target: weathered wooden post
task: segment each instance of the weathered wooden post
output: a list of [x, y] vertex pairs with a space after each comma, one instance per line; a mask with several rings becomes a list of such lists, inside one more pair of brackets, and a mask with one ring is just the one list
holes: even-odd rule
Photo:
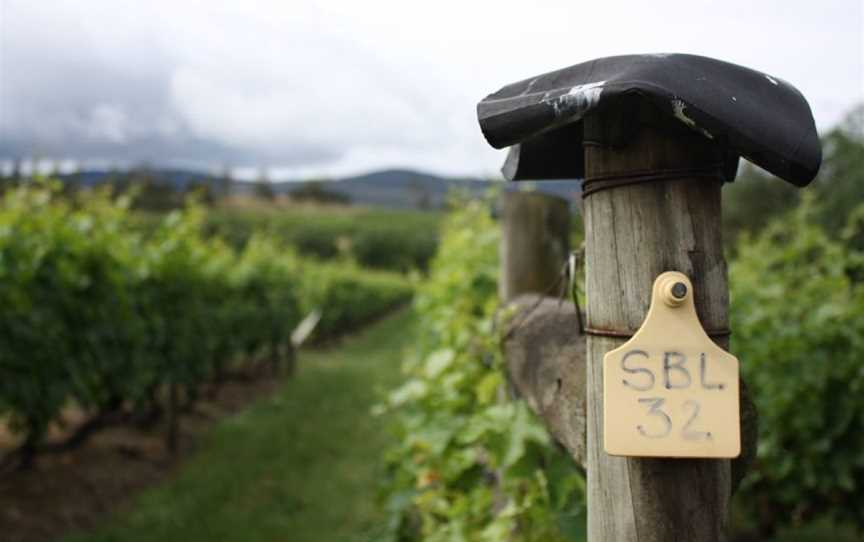
[[510, 191], [500, 194], [500, 223], [502, 228], [500, 245], [501, 271], [499, 282], [499, 296], [502, 301], [508, 301], [521, 294], [530, 293], [546, 293], [559, 281], [560, 273], [568, 254], [570, 217], [568, 202], [562, 198], [535, 192]]
[[[639, 327], [647, 312], [654, 278], [666, 270], [677, 270], [692, 278], [701, 323], [724, 348], [728, 347], [728, 289], [720, 226], [720, 194], [723, 158], [721, 149], [705, 137], [658, 117], [651, 123], [635, 119], [622, 120], [614, 111], [588, 116], [585, 128], [596, 144], [585, 147], [585, 191], [596, 190], [585, 197], [586, 247], [587, 351], [587, 444], [589, 535], [592, 540], [720, 540], [726, 531], [731, 487], [729, 461], [712, 459], [655, 459], [615, 457], [604, 452], [602, 427], [603, 393], [603, 354], [623, 344]], [[619, 147], [603, 136], [620, 122], [639, 122], [631, 139]], [[636, 175], [658, 177], [650, 182], [615, 186], [615, 181]]]
[[[504, 169], [511, 179], [584, 178], [583, 190], [586, 243], [587, 341], [585, 399], [587, 408], [585, 462], [588, 474], [588, 529], [590, 541], [715, 541], [725, 539], [733, 481], [728, 460], [715, 450], [710, 431], [699, 432], [701, 452], [647, 458], [648, 440], [666, 436], [673, 422], [655, 400], [646, 397], [646, 413], [669, 425], [662, 431], [644, 429], [645, 420], [626, 421], [635, 452], [614, 456], [604, 450], [604, 357], [638, 331], [648, 311], [654, 280], [665, 271], [679, 271], [692, 282], [692, 294], [684, 288], [672, 295], [691, 296], [703, 330], [722, 348], [728, 348], [728, 287], [720, 233], [720, 192], [722, 183], [734, 180], [739, 154], [794, 185], [808, 185], [818, 170], [821, 152], [811, 112], [798, 91], [781, 80], [759, 72], [707, 58], [688, 55], [631, 55], [596, 60], [509, 85], [481, 102], [477, 111], [484, 134], [494, 147], [514, 145]], [[668, 347], [660, 366], [628, 366], [622, 359], [620, 369], [631, 375], [651, 376], [637, 386], [648, 391], [665, 370], [665, 393], [681, 385], [669, 379], [674, 367], [684, 367], [684, 357]], [[746, 415], [747, 401], [741, 400], [742, 450], [753, 454], [752, 416]], [[706, 383], [703, 353], [701, 387], [720, 394], [723, 387]], [[552, 423], [553, 434], [563, 435], [560, 417]], [[718, 419], [704, 419], [701, 426], [710, 428]], [[647, 352], [638, 351], [640, 360], [648, 360]], [[562, 420], [573, 425], [580, 421], [575, 418]], [[622, 386], [638, 387], [624, 379]]]

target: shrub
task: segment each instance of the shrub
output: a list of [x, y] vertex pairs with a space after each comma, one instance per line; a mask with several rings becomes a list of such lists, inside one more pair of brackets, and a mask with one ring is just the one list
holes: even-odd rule
[[220, 239], [203, 235], [204, 209], [195, 206], [144, 222], [130, 219], [128, 198], [112, 199], [110, 192], [78, 193], [75, 201], [63, 198], [58, 185], [36, 181], [8, 191], [0, 201], [0, 375], [0, 414], [9, 420], [12, 429], [24, 434], [24, 456], [30, 456], [66, 404], [72, 400], [94, 416], [127, 408], [155, 409], [163, 389], [169, 389], [169, 412], [175, 412], [181, 392], [189, 402], [197, 396], [198, 388], [235, 359], [247, 361], [263, 356], [276, 366], [290, 356], [289, 336], [311, 306], [323, 309], [321, 335], [331, 337], [348, 331], [411, 296], [412, 288], [407, 278], [342, 266], [304, 262], [282, 243], [264, 235], [252, 235], [239, 253]]
[[302, 276], [303, 304], [307, 313], [313, 310], [320, 310], [321, 318], [311, 339], [320, 341], [336, 337], [356, 328], [360, 325], [382, 315], [397, 306], [408, 302], [413, 294], [413, 287], [409, 279], [399, 274], [363, 269], [349, 262], [318, 262], [306, 260], [299, 266]]
[[388, 507], [392, 512], [391, 533], [393, 540], [502, 540], [551, 541], [564, 539], [560, 526], [578, 506], [578, 488], [585, 483], [568, 456], [554, 446], [540, 422], [536, 420], [522, 401], [502, 402], [505, 379], [498, 334], [494, 324], [497, 307], [498, 231], [483, 202], [472, 202], [446, 218], [439, 252], [433, 261], [429, 281], [421, 286], [415, 304], [422, 323], [415, 353], [405, 364], [406, 382], [391, 393], [386, 407], [395, 413], [396, 445], [387, 456], [390, 477], [387, 489]]
[[[843, 238], [830, 238], [817, 223], [818, 209], [807, 198], [800, 208], [770, 224], [758, 237], [743, 236], [738, 242], [738, 256], [731, 266], [733, 349], [742, 361], [742, 371], [758, 409], [760, 421], [760, 440], [756, 465], [744, 482], [741, 503], [766, 534], [783, 525], [798, 525], [819, 515], [864, 527], [864, 368], [864, 283], [860, 282], [864, 254], [854, 251]], [[862, 221], [852, 221], [847, 229], [846, 240], [862, 233]], [[864, 216], [864, 206], [855, 216]]]
[[300, 254], [321, 259], [352, 258], [363, 267], [403, 272], [414, 269], [425, 271], [436, 250], [439, 214], [429, 212], [402, 211], [321, 207], [290, 207], [283, 209], [273, 209], [252, 213], [237, 209], [224, 209], [208, 214], [207, 229], [211, 234], [228, 239], [234, 247], [242, 247], [255, 231], [263, 231], [294, 246]]

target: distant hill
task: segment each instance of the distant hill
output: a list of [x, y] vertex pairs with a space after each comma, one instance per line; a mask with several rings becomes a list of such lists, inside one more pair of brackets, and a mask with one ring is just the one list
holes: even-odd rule
[[194, 184], [199, 183], [214, 182], [213, 177], [206, 173], [192, 170], [147, 168], [148, 169], [117, 170], [85, 170], [70, 174], [59, 174], [60, 180], [76, 182], [86, 186], [91, 186], [108, 182], [126, 182], [130, 181], [134, 182], [145, 178], [157, 183], [170, 185], [178, 191], [184, 191]]
[[[540, 192], [561, 196], [571, 201], [580, 193], [579, 181], [543, 181], [512, 183], [465, 177], [443, 177], [415, 170], [391, 169], [334, 180], [315, 181], [321, 189], [347, 197], [352, 204], [398, 208], [441, 208], [451, 192], [460, 191], [475, 197], [481, 196], [494, 187], [510, 190], [526, 189], [530, 187]], [[169, 169], [149, 169], [145, 171], [133, 170], [128, 172], [106, 171], [84, 171], [69, 175], [61, 175], [62, 180], [89, 186], [111, 181], [129, 182], [129, 180], [146, 178], [161, 185], [169, 185], [178, 191], [184, 191], [194, 184], [215, 184], [222, 181], [206, 173], [187, 170]], [[290, 194], [306, 186], [308, 181], [283, 181], [272, 183], [272, 190], [276, 195]], [[231, 192], [237, 194], [253, 194], [255, 189], [254, 182], [235, 181], [232, 185]]]
[[[321, 186], [329, 191], [347, 196], [354, 204], [382, 206], [400, 208], [440, 208], [445, 204], [449, 193], [457, 191], [467, 193], [475, 197], [481, 196], [496, 187], [506, 190], [526, 189], [532, 186], [536, 191], [560, 196], [572, 201], [581, 193], [580, 183], [576, 181], [539, 181], [528, 183], [511, 183], [464, 177], [442, 177], [417, 170], [384, 170], [362, 175], [329, 181], [321, 181]], [[304, 183], [292, 182], [281, 182], [273, 186], [278, 193], [290, 193], [302, 187]]]

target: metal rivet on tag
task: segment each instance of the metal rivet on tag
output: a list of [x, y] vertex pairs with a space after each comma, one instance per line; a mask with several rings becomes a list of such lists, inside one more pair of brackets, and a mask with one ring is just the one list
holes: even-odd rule
[[660, 279], [661, 283], [660, 287], [662, 299], [667, 306], [675, 308], [681, 306], [688, 297], [689, 290], [686, 284], [678, 279], [674, 276], [665, 276]]

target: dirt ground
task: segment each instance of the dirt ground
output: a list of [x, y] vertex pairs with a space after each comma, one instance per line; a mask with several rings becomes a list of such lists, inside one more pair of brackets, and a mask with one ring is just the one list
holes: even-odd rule
[[[29, 470], [0, 474], [0, 538], [5, 542], [49, 542], [69, 533], [93, 527], [114, 511], [128, 504], [136, 494], [170, 476], [195, 449], [198, 438], [211, 425], [276, 389], [281, 381], [280, 377], [258, 375], [250, 380], [233, 380], [222, 385], [214, 398], [201, 400], [192, 411], [182, 416], [179, 452], [173, 456], [166, 452], [163, 439], [164, 427], [157, 426], [147, 431], [125, 426], [106, 428], [91, 436], [81, 447], [67, 452], [40, 454]], [[83, 420], [81, 414], [71, 411], [64, 417], [67, 423], [65, 429], [53, 428], [49, 440], [59, 441], [72, 432]], [[12, 435], [2, 427], [0, 431], [0, 455], [5, 455], [17, 443]]]

